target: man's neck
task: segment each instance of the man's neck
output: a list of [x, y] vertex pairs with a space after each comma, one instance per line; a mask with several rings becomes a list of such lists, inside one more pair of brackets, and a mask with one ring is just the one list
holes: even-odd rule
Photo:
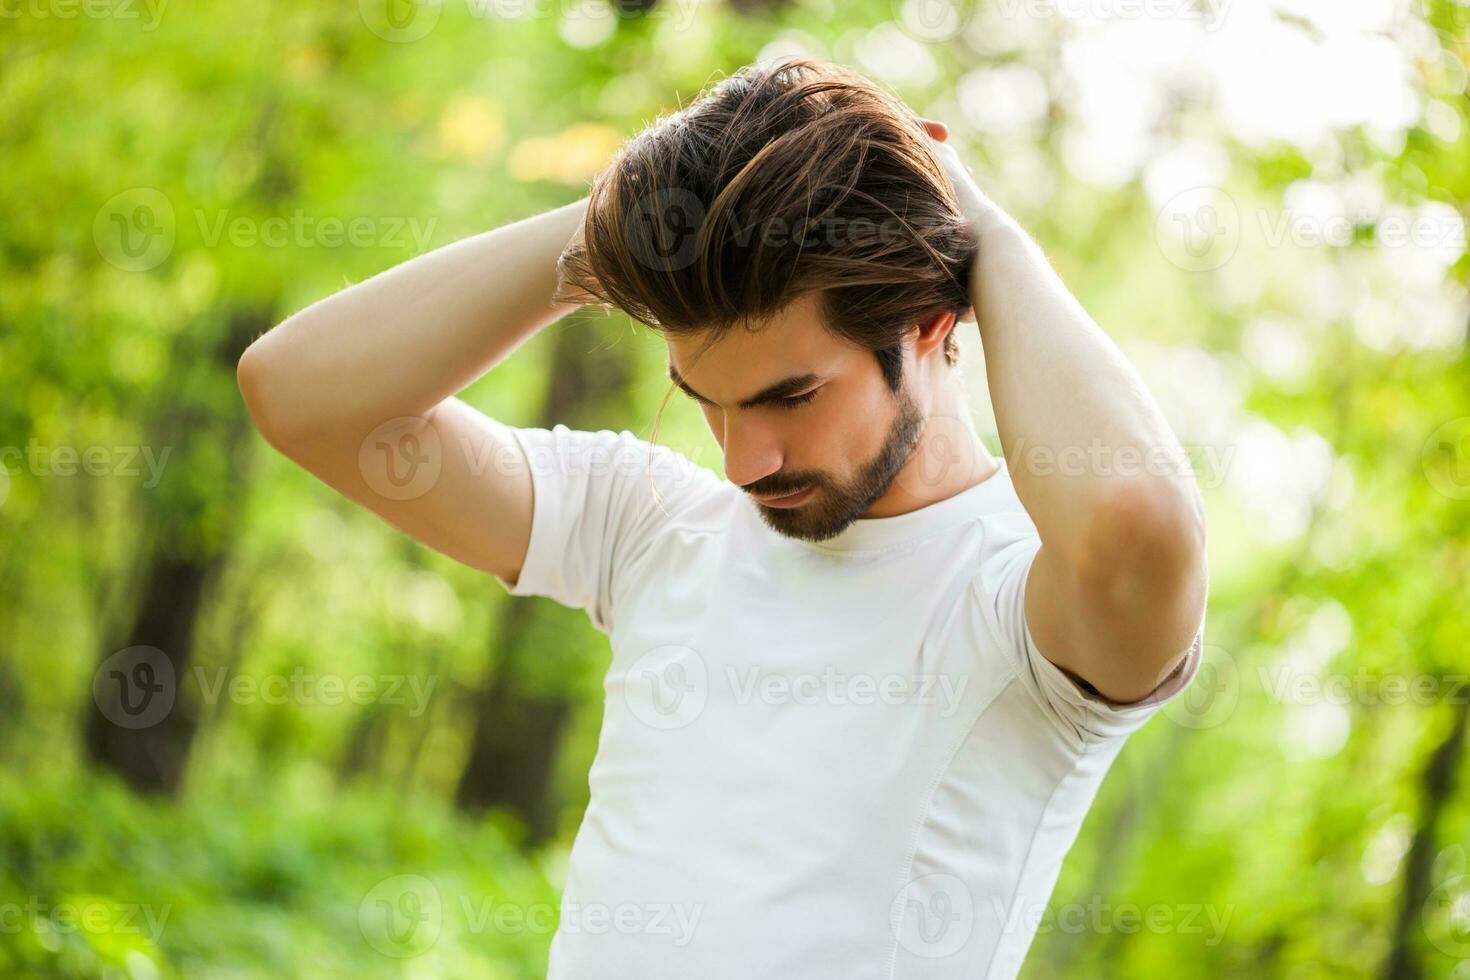
[[920, 441], [888, 491], [863, 514], [864, 518], [890, 517], [914, 511], [961, 493], [992, 477], [999, 470], [999, 464], [975, 431], [968, 404], [958, 384], [946, 384], [926, 420]]

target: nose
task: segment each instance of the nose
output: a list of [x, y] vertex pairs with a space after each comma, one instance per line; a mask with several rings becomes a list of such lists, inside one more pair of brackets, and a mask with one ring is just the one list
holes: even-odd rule
[[739, 486], [746, 486], [779, 471], [782, 465], [782, 451], [774, 435], [756, 420], [732, 418], [736, 414], [727, 412], [725, 416], [725, 437], [723, 441], [724, 465], [727, 478]]

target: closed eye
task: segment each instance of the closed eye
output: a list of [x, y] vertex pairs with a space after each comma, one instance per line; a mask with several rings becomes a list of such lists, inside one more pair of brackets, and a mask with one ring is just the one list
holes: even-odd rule
[[811, 402], [816, 396], [821, 389], [817, 388], [806, 393], [788, 398], [778, 399], [769, 404], [785, 410], [791, 410]]
[[[800, 407], [811, 402], [821, 390], [820, 386], [802, 394], [784, 398], [771, 398], [758, 403], [789, 411]], [[687, 397], [704, 407], [716, 407], [713, 403], [708, 401], [690, 389], [681, 385], [680, 388]]]

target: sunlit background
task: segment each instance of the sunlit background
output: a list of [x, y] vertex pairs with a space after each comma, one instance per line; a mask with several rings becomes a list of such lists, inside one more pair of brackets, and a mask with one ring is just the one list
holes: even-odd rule
[[[852, 65], [946, 125], [984, 187], [1037, 237], [1066, 281], [1148, 379], [1195, 464], [1210, 512], [1212, 587], [1206, 666], [1193, 688], [1133, 738], [1112, 770], [1041, 921], [1024, 977], [1470, 977], [1470, 800], [1465, 743], [1470, 710], [1470, 389], [1466, 245], [1468, 5], [1447, 0], [1118, 0], [576, 2], [561, 0], [241, 4], [206, 0], [0, 0], [0, 901], [0, 977], [540, 977], [569, 846], [585, 804], [609, 650], [582, 614], [539, 599], [510, 601], [496, 582], [415, 545], [277, 456], [248, 426], [233, 370], [244, 344], [308, 302], [425, 250], [578, 198], [623, 140], [747, 61], [806, 52]], [[466, 393], [471, 402], [508, 423], [649, 431], [666, 387], [663, 341], [622, 317], [584, 311], [547, 330]], [[146, 709], [121, 712], [107, 685], [140, 645], [163, 651]], [[719, 453], [696, 408], [671, 402], [658, 437], [718, 471]], [[997, 449], [974, 327], [961, 340], [978, 420]]]

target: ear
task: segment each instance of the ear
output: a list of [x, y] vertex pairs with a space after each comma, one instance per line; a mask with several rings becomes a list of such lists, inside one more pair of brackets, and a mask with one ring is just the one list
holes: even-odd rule
[[959, 318], [955, 312], [948, 311], [938, 313], [918, 323], [914, 351], [916, 359], [920, 359], [934, 352], [942, 350], [946, 338], [957, 323]]

